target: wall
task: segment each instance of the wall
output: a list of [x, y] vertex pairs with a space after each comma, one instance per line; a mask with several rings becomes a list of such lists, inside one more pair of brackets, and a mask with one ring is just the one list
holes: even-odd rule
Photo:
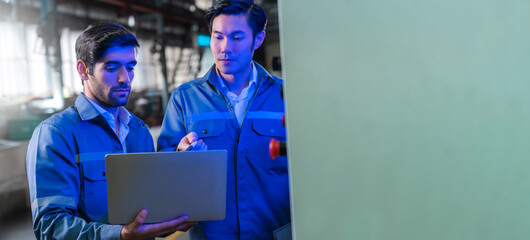
[[280, 0], [279, 4], [286, 100], [294, 232], [296, 239], [524, 239], [530, 236], [530, 160], [530, 133], [530, 28], [530, 1], [516, 0], [460, 1], [411, 0], [397, 1], [334, 0], [328, 1]]

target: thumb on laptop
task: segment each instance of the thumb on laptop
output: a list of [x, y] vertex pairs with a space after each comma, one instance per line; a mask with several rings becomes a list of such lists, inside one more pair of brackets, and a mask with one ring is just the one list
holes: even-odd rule
[[132, 223], [131, 221], [131, 226], [133, 229], [137, 229], [140, 228], [141, 224], [142, 226], [148, 214], [146, 209], [142, 209], [137, 215], [135, 218], [135, 219]]

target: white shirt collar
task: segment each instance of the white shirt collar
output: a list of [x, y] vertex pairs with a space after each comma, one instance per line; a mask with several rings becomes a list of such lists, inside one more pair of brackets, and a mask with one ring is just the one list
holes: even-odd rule
[[[116, 131], [114, 128], [115, 127], [114, 122], [115, 120], [113, 115], [98, 104], [93, 101], [87, 97], [87, 99], [96, 109], [107, 121], [111, 127], [112, 128]], [[123, 107], [121, 106], [117, 109], [118, 113], [118, 117], [121, 122], [127, 127], [129, 123], [132, 119], [132, 114]]]
[[[247, 87], [254, 85], [257, 85], [258, 74], [257, 73], [257, 69], [254, 63], [255, 62], [251, 62], [252, 66], [252, 69], [249, 81], [249, 85], [248, 83]], [[226, 85], [223, 78], [220, 76], [219, 72], [216, 67], [216, 72], [217, 78], [219, 82], [221, 88], [224, 94], [227, 95], [228, 91], [229, 93], [230, 91]]]

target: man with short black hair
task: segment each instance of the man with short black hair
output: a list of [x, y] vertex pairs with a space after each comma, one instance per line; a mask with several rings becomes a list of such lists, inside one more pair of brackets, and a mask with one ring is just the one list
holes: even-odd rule
[[109, 153], [144, 152], [154, 151], [152, 136], [142, 121], [130, 113], [123, 107], [128, 101], [136, 63], [136, 48], [140, 46], [135, 36], [127, 29], [117, 23], [100, 23], [89, 26], [76, 40], [77, 70], [84, 86], [84, 91], [78, 96], [75, 105], [45, 120], [36, 128], [30, 141], [27, 156], [27, 170], [33, 221], [33, 228], [37, 239], [146, 239], [178, 231], [186, 231], [196, 223], [186, 222], [187, 216], [157, 224], [143, 224], [147, 216], [147, 210], [141, 210], [129, 225], [108, 225], [107, 195], [105, 167], [105, 155]]
[[271, 138], [285, 142], [286, 132], [281, 120], [284, 113], [284, 102], [281, 96], [282, 79], [272, 76], [262, 67], [252, 60], [254, 51], [261, 46], [265, 37], [266, 14], [262, 7], [250, 1], [222, 0], [215, 2], [206, 15], [211, 35], [210, 45], [215, 64], [205, 76], [182, 85], [173, 91], [162, 126], [161, 134], [158, 140], [158, 151], [188, 150], [225, 149], [228, 153], [227, 207], [225, 220], [220, 221], [200, 222], [190, 232], [190, 239], [273, 239], [273, 231], [290, 222], [288, 168], [286, 159], [271, 160], [268, 154], [268, 145]]

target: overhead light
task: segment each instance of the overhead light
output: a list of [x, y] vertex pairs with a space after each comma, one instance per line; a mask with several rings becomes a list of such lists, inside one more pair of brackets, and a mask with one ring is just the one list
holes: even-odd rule
[[135, 25], [135, 19], [133, 15], [130, 15], [128, 18], [128, 24], [130, 27], [134, 27]]

